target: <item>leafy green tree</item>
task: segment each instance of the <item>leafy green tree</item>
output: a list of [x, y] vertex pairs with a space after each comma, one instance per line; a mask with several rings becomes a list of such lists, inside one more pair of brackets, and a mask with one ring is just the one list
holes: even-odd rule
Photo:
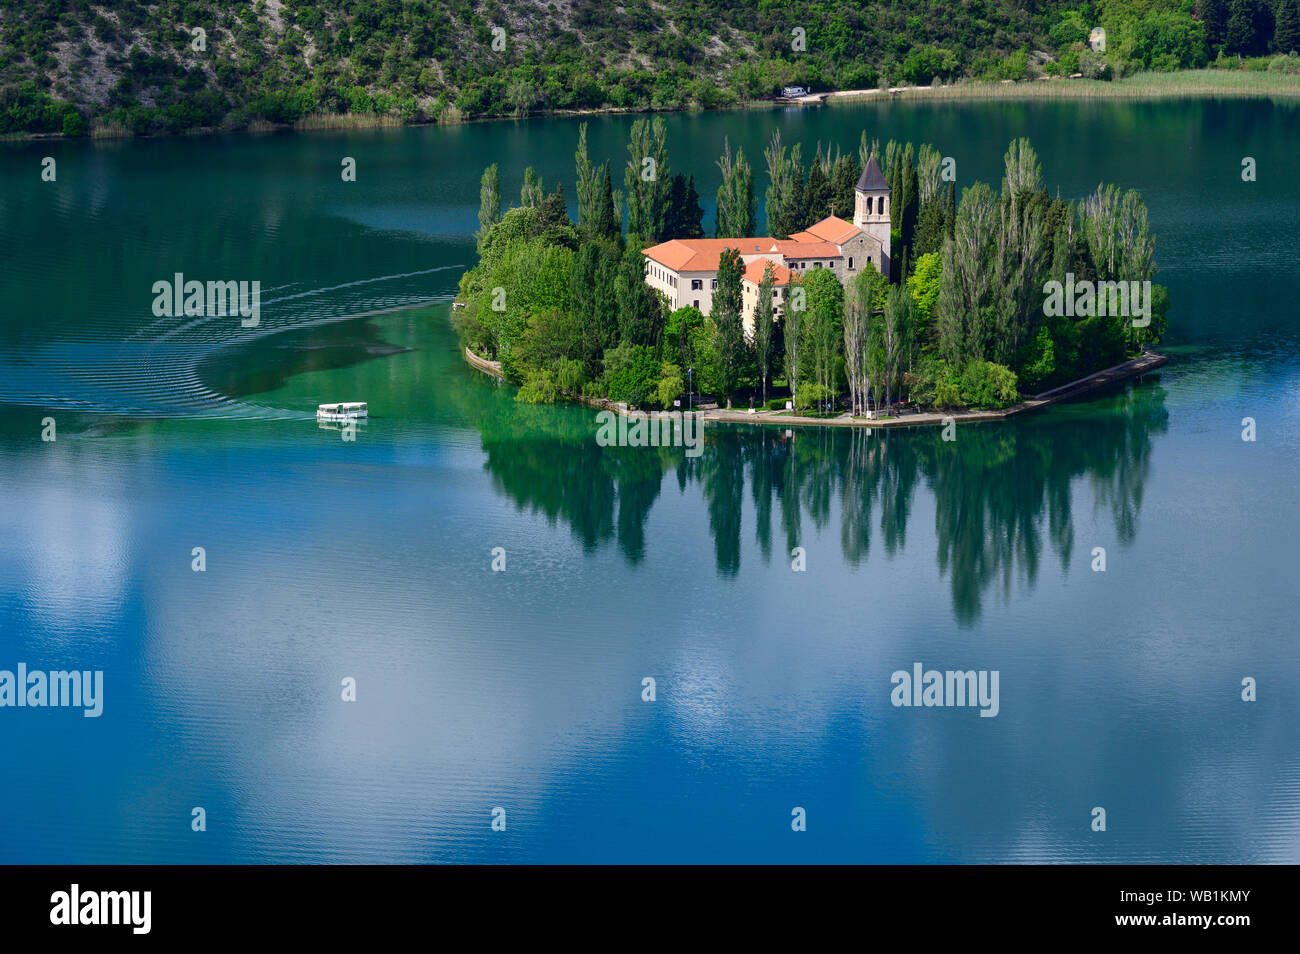
[[661, 364], [653, 348], [625, 342], [606, 353], [604, 382], [605, 392], [611, 400], [637, 406], [643, 406], [656, 402], [661, 373]]
[[555, 371], [549, 368], [531, 368], [527, 372], [523, 382], [515, 396], [517, 402], [529, 404], [545, 404], [554, 403], [560, 397], [560, 392]]
[[866, 412], [869, 392], [868, 349], [876, 335], [876, 329], [890, 285], [884, 276], [872, 269], [865, 269], [852, 279], [844, 294], [844, 314], [842, 323], [845, 369], [850, 395], [850, 415], [858, 416]]
[[531, 111], [541, 98], [536, 86], [528, 80], [523, 78], [517, 78], [510, 83], [507, 89], [506, 98], [511, 107], [516, 118], [525, 116]]
[[816, 385], [819, 398], [826, 399], [835, 393], [837, 362], [842, 344], [842, 330], [844, 289], [831, 269], [815, 269], [800, 276], [799, 283], [807, 297], [807, 320], [803, 323], [804, 351], [812, 381]]
[[589, 241], [582, 244], [574, 258], [569, 299], [582, 342], [581, 358], [586, 376], [592, 379], [599, 373], [604, 352], [617, 344], [619, 332], [619, 317], [618, 300], [615, 287], [619, 261], [615, 256], [616, 250], [601, 242]]
[[951, 364], [958, 367], [967, 359], [984, 357], [986, 348], [991, 345], [995, 314], [993, 280], [999, 202], [987, 185], [978, 182], [963, 191], [962, 201], [958, 208], [953, 238], [946, 239], [943, 251], [940, 289], [935, 313], [940, 353]]
[[901, 286], [892, 286], [889, 290], [880, 327], [880, 346], [882, 350], [885, 400], [886, 405], [891, 404], [895, 390], [901, 387], [902, 373], [910, 364], [913, 353], [915, 330], [915, 313], [913, 300], [909, 290]]
[[915, 322], [915, 338], [919, 349], [930, 350], [934, 345], [933, 315], [938, 298], [942, 272], [942, 253], [935, 252], [922, 255], [916, 260], [912, 273], [907, 280], [906, 285], [913, 298]]
[[656, 390], [656, 399], [663, 408], [671, 408], [674, 402], [682, 397], [685, 392], [685, 384], [680, 367], [672, 363], [664, 361], [660, 367], [660, 375]]
[[630, 243], [625, 251], [616, 280], [616, 294], [618, 302], [620, 343], [650, 347], [658, 344], [663, 325], [664, 311], [663, 300], [658, 293], [645, 282], [645, 259], [636, 243]]
[[682, 368], [691, 368], [695, 362], [694, 341], [694, 332], [705, 325], [705, 318], [698, 308], [686, 306], [670, 312], [665, 325], [664, 336], [664, 349], [665, 356], [672, 359]]

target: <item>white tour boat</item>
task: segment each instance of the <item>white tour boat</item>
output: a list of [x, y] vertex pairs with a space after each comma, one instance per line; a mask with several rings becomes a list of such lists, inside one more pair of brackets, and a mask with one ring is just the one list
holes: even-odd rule
[[364, 402], [351, 402], [347, 403], [319, 404], [317, 412], [317, 419], [321, 421], [349, 421], [368, 417], [368, 405]]

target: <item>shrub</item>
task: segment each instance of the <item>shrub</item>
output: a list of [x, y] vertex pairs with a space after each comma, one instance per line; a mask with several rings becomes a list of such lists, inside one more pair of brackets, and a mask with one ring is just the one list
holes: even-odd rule
[[660, 364], [652, 348], [625, 343], [605, 353], [605, 371], [606, 393], [611, 400], [639, 406], [647, 404], [656, 399], [660, 376]]
[[1002, 365], [985, 361], [971, 361], [963, 370], [960, 376], [960, 402], [971, 407], [1005, 407], [1018, 401], [1016, 374]]
[[546, 403], [554, 403], [558, 398], [560, 393], [554, 372], [548, 369], [532, 369], [527, 372], [525, 380], [516, 395], [516, 400], [523, 403], [537, 404]]

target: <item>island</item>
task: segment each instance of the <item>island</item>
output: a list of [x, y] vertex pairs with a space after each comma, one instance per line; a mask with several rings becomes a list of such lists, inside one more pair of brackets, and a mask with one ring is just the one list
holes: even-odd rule
[[724, 420], [737, 407], [808, 422], [939, 421], [957, 411], [985, 416], [1026, 410], [1157, 367], [1165, 358], [1149, 353], [1167, 327], [1169, 292], [1153, 281], [1155, 241], [1140, 194], [1104, 184], [1075, 202], [1049, 194], [1032, 144], [1022, 138], [1009, 145], [999, 191], [977, 181], [958, 196], [953, 165], [933, 146], [862, 139], [855, 154], [816, 145], [806, 165], [801, 143], [789, 148], [775, 131], [766, 149], [765, 235], [759, 235], [753, 167], [743, 152], [724, 141], [713, 237], [706, 237], [695, 178], [671, 171], [664, 123], [657, 119], [633, 122], [621, 191], [614, 191], [612, 163], [593, 164], [582, 125], [575, 155], [577, 222], [569, 217], [562, 184], [548, 194], [533, 169], [525, 169], [519, 205], [503, 212], [499, 168], [491, 165], [482, 175], [477, 264], [462, 276], [453, 322], [475, 363], [519, 385], [518, 400], [535, 404], [567, 399], [639, 409], [706, 408]]

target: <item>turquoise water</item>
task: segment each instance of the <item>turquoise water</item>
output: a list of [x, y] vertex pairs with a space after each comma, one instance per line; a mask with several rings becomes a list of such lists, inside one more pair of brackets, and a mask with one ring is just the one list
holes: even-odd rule
[[[446, 314], [460, 274], [472, 261], [480, 169], [499, 161], [509, 198], [529, 163], [569, 193], [577, 122], [559, 119], [389, 131], [96, 143], [6, 144], [0, 152], [0, 476], [0, 669], [102, 669], [104, 713], [0, 707], [7, 780], [0, 798], [0, 862], [507, 861], [1300, 861], [1300, 652], [1296, 645], [1297, 451], [1300, 446], [1300, 199], [1295, 108], [1261, 103], [903, 104], [669, 116], [670, 155], [712, 195], [724, 135], [755, 158], [776, 124], [788, 139], [856, 147], [859, 134], [931, 142], [956, 159], [960, 183], [997, 180], [1007, 141], [1029, 135], [1052, 188], [1076, 197], [1106, 180], [1141, 189], [1151, 209], [1160, 275], [1174, 296], [1166, 369], [1102, 395], [1010, 422], [963, 427], [953, 445], [926, 429], [887, 433], [711, 426], [698, 460], [672, 449], [599, 448], [590, 409], [525, 407], [460, 359]], [[152, 283], [173, 276], [262, 281], [262, 321], [154, 317]], [[1000, 712], [891, 706], [891, 673], [923, 666], [1000, 672]], [[316, 403], [366, 399], [373, 416], [353, 441], [314, 422]], [[628, 117], [592, 119], [592, 155], [623, 160]], [[357, 182], [340, 181], [342, 157], [357, 159]], [[1242, 157], [1256, 158], [1258, 181], [1240, 181]], [[57, 182], [40, 181], [44, 155], [57, 159]], [[1107, 831], [1090, 831], [1093, 807], [1107, 809]], [[1258, 702], [1241, 701], [1244, 677], [1257, 679]], [[807, 832], [791, 831], [792, 808], [807, 810]], [[1093, 547], [1106, 548], [1107, 571], [1092, 572]], [[193, 807], [206, 809], [207, 831], [191, 831]], [[493, 547], [505, 548], [506, 572], [491, 571]], [[193, 547], [205, 548], [206, 572], [191, 570]], [[643, 678], [656, 679], [656, 701], [642, 702]], [[803, 547], [807, 571], [791, 571], [793, 548]], [[1259, 439], [1240, 439], [1248, 415]]]

